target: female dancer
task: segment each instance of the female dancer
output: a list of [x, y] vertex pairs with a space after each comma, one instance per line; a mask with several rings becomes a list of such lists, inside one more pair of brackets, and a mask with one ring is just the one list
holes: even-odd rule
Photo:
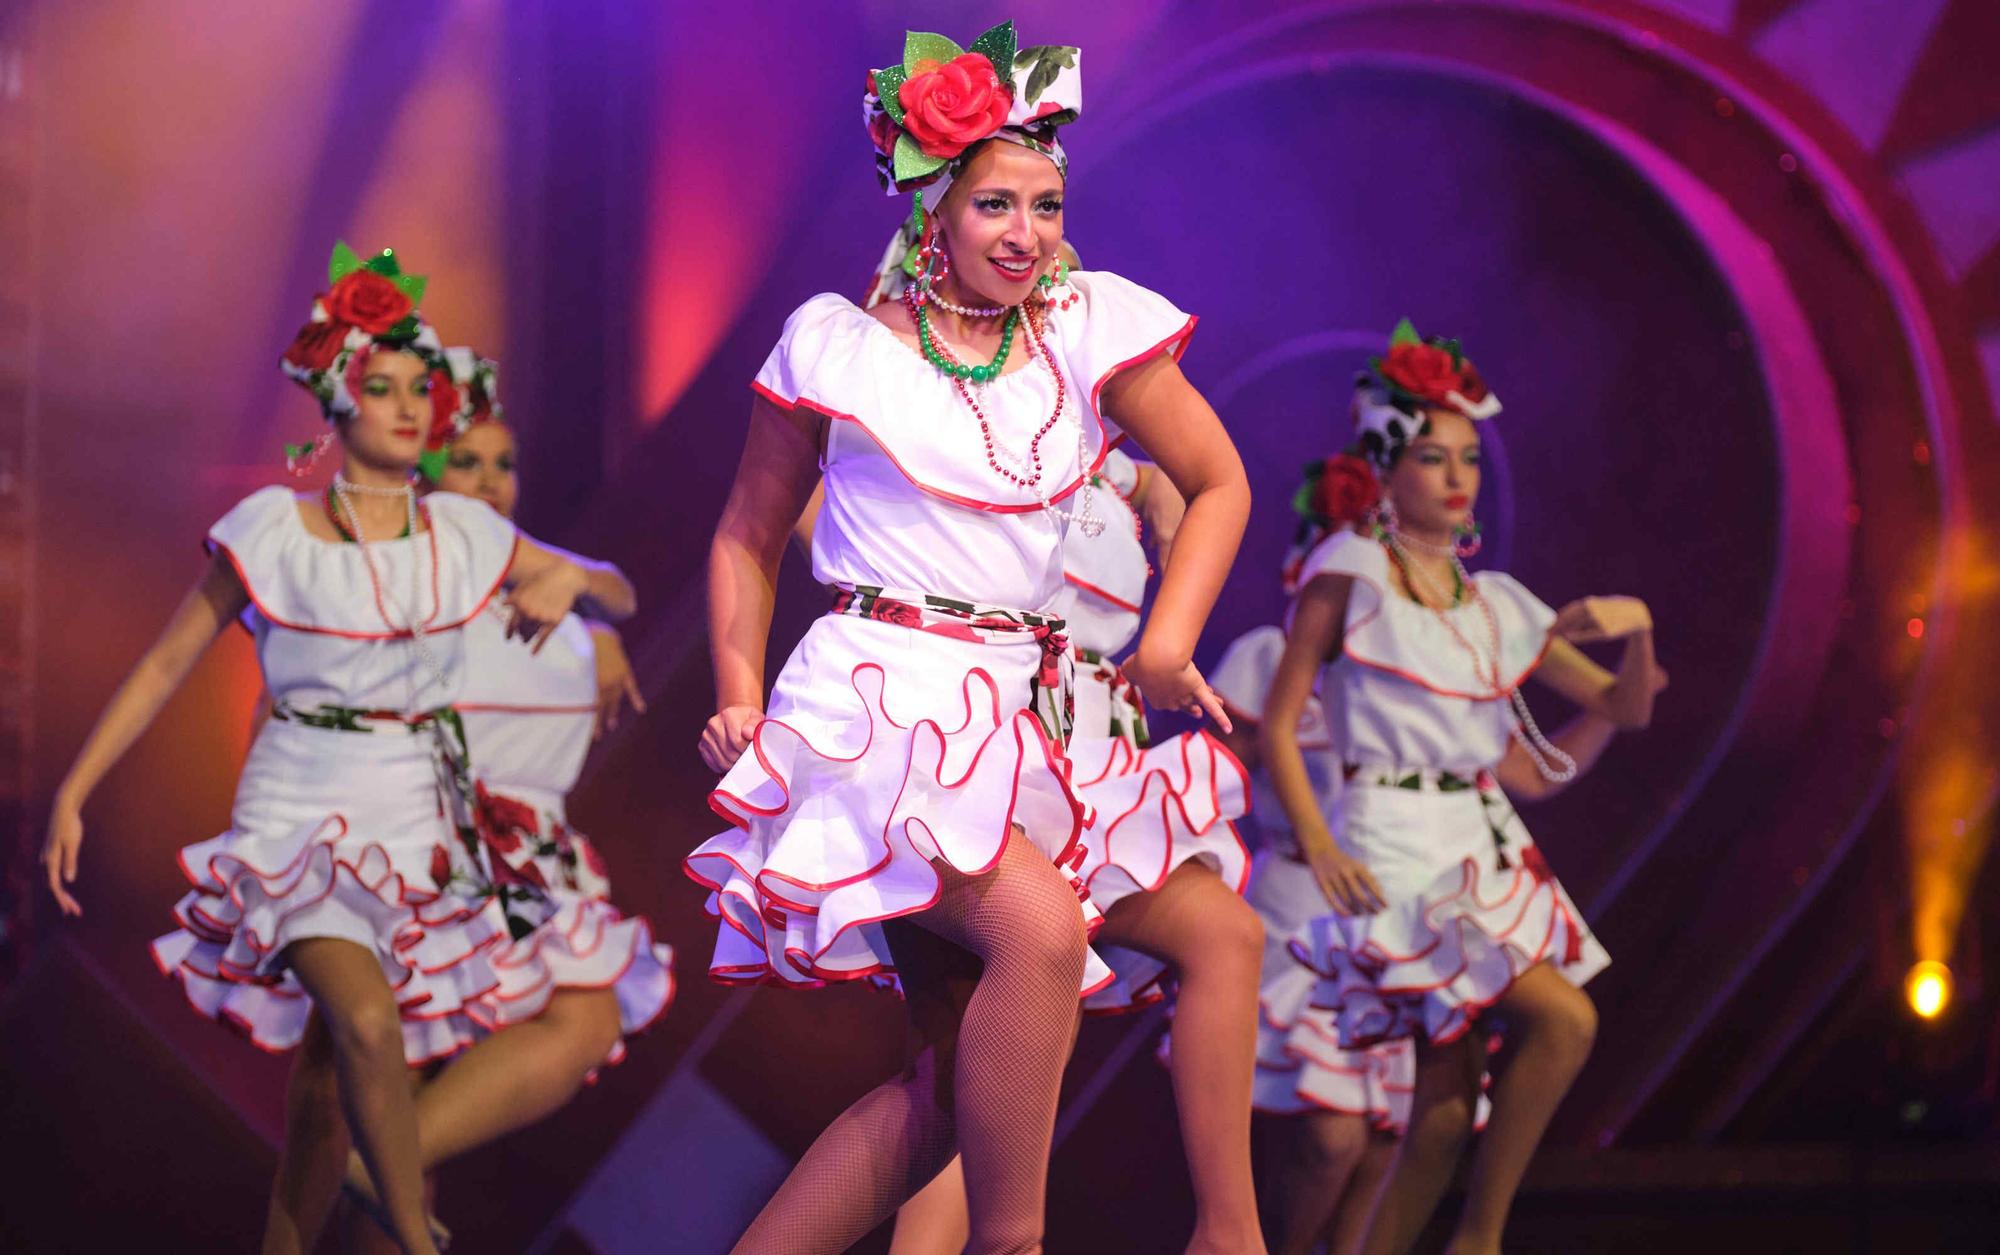
[[[1475, 1156], [1453, 1251], [1496, 1251], [1508, 1207], [1536, 1143], [1589, 1051], [1596, 1012], [1578, 987], [1609, 962], [1491, 775], [1516, 736], [1540, 774], [1556, 781], [1572, 778], [1577, 765], [1537, 730], [1518, 688], [1533, 673], [1578, 706], [1624, 728], [1648, 723], [1657, 681], [1647, 608], [1632, 598], [1588, 598], [1555, 613], [1502, 573], [1466, 574], [1459, 557], [1477, 535], [1470, 515], [1480, 476], [1478, 426], [1500, 408], [1454, 340], [1420, 340], [1406, 320], [1359, 383], [1354, 405], [1359, 450], [1387, 489], [1374, 534], [1340, 533], [1318, 546], [1304, 564], [1286, 646], [1265, 707], [1263, 756], [1293, 832], [1334, 913], [1320, 917], [1292, 944], [1324, 977], [1312, 1004], [1333, 1013], [1340, 1044], [1348, 1050], [1409, 1037], [1416, 1048], [1410, 1123], [1362, 1243], [1370, 1253], [1405, 1250], [1429, 1216], [1473, 1127], [1484, 1068], [1486, 1032], [1475, 1030], [1488, 1008], [1500, 1008], [1517, 1050], [1493, 1090], [1491, 1118]], [[1331, 830], [1311, 783], [1295, 731], [1319, 671], [1330, 740], [1344, 779], [1336, 829]], [[1587, 660], [1575, 642], [1625, 640], [1617, 675]]]
[[[720, 979], [808, 986], [896, 970], [922, 1047], [904, 1073], [858, 1101], [820, 1137], [738, 1245], [739, 1251], [839, 1251], [868, 1231], [961, 1151], [969, 1187], [970, 1251], [1038, 1251], [1056, 1095], [1079, 994], [1111, 979], [1088, 959], [1078, 895], [1055, 864], [1073, 857], [1085, 812], [1061, 749], [1071, 715], [1063, 624], [1047, 613], [1061, 585], [1063, 532], [1104, 527], [1099, 494], [1088, 482], [1113, 435], [1106, 411], [1149, 450], [1190, 503], [1150, 621], [1127, 674], [1158, 706], [1218, 713], [1191, 653], [1238, 542], [1249, 498], [1240, 463], [1218, 420], [1174, 364], [1193, 321], [1159, 297], [1109, 273], [1052, 275], [1061, 233], [1065, 162], [1055, 131], [1076, 117], [1077, 50], [1017, 47], [1009, 23], [962, 50], [938, 35], [911, 34], [902, 64], [873, 73], [866, 103], [885, 185], [924, 189], [919, 272], [904, 301], [865, 311], [836, 296], [818, 296], [796, 312], [758, 379], [747, 446], [711, 554], [711, 624], [720, 708], [702, 737], [704, 759], [727, 774], [710, 801], [736, 827], [693, 851], [687, 864], [722, 923], [712, 973]], [[822, 469], [826, 500], [813, 537], [815, 576], [835, 588], [833, 611], [806, 632], [763, 707], [763, 655], [777, 561]], [[960, 1005], [939, 992], [961, 946], [984, 964], [971, 997]], [[1225, 1237], [1198, 1233], [1192, 1249], [1225, 1249]]]
[[[624, 918], [610, 902], [606, 867], [589, 840], [569, 826], [563, 799], [581, 772], [595, 725], [614, 725], [625, 701], [644, 709], [616, 633], [611, 627], [567, 615], [538, 651], [506, 636], [506, 603], [498, 598], [463, 627], [467, 671], [457, 710], [473, 760], [476, 828], [496, 874], [521, 915], [541, 922], [494, 957], [504, 985], [490, 1002], [502, 1013], [485, 1026], [511, 1030], [482, 1039], [416, 1092], [420, 1157], [425, 1169], [552, 1114], [600, 1067], [624, 1056], [623, 1038], [646, 1027], [664, 1011], [673, 994], [670, 947], [654, 943], [646, 920]], [[450, 375], [434, 379], [441, 423], [419, 467], [440, 492], [476, 497], [512, 520], [518, 499], [515, 438], [497, 401], [497, 366], [467, 349], [449, 349]], [[345, 1168], [346, 1187], [375, 1215], [374, 1187], [338, 1119], [324, 1031], [314, 1022], [292, 1073], [291, 1110], [319, 1115], [288, 1122], [283, 1162], [323, 1167], [279, 1178], [287, 1206], [309, 1248]]]
[[[1258, 1134], [1259, 1192], [1268, 1240], [1279, 1255], [1307, 1255], [1323, 1246], [1329, 1255], [1353, 1255], [1409, 1114], [1415, 1067], [1413, 1046], [1407, 1038], [1353, 1051], [1341, 1049], [1331, 1013], [1309, 1005], [1315, 975], [1292, 955], [1287, 941], [1331, 905], [1302, 855], [1262, 763], [1259, 738], [1264, 705], [1286, 641], [1283, 628], [1267, 624], [1230, 643], [1211, 680], [1235, 727], [1222, 739], [1252, 769], [1263, 805], [1252, 811], [1258, 850], [1246, 899], [1264, 921], [1266, 941], [1261, 980], [1255, 1103], [1262, 1125]], [[1293, 502], [1301, 523], [1281, 573], [1285, 592], [1292, 596], [1306, 556], [1329, 535], [1364, 522], [1380, 498], [1371, 469], [1348, 454], [1313, 464]], [[1307, 695], [1295, 735], [1322, 815], [1336, 823], [1339, 773], [1319, 698]], [[1592, 768], [1618, 729], [1608, 720], [1587, 712], [1570, 721], [1552, 740], [1576, 761], [1578, 777]], [[1546, 799], [1567, 786], [1544, 778], [1518, 744], [1511, 744], [1494, 773], [1503, 790], [1517, 801]]]
[[[464, 679], [463, 628], [503, 584], [512, 587], [512, 633], [542, 639], [585, 596], [617, 618], [632, 611], [633, 590], [613, 568], [583, 562], [524, 537], [483, 503], [451, 495], [420, 505], [409, 482], [434, 411], [429, 386], [440, 361], [438, 338], [415, 312], [425, 281], [402, 273], [389, 252], [363, 261], [343, 244], [334, 250], [329, 289], [284, 358], [286, 372], [315, 394], [331, 426], [316, 448], [339, 442], [343, 465], [323, 498], [268, 487], [243, 500], [210, 530], [211, 566], [108, 705], [57, 792], [44, 856], [51, 889], [66, 914], [82, 910], [72, 893], [88, 795], [149, 724], [223, 626], [240, 616], [254, 636], [274, 714], [257, 736], [239, 782], [231, 831], [181, 852], [193, 889], [175, 909], [183, 928], [154, 942], [154, 956], [201, 1012], [239, 1028], [266, 1050], [296, 1046], [312, 1009], [325, 1023], [346, 1119], [403, 1249], [430, 1252], [407, 1065], [456, 1052], [475, 1039], [503, 981], [492, 952], [509, 937], [510, 911], [476, 838], [467, 841], [471, 788], [452, 702]], [[266, 1250], [298, 1250], [287, 1216], [272, 1214]]]

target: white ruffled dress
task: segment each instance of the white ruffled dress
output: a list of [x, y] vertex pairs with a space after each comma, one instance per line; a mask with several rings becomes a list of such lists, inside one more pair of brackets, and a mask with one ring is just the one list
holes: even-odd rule
[[1537, 668], [1548, 643], [1554, 612], [1505, 573], [1481, 572], [1473, 583], [1499, 625], [1501, 689], [1482, 679], [1464, 640], [1490, 649], [1487, 619], [1470, 600], [1448, 611], [1449, 622], [1394, 590], [1389, 557], [1380, 542], [1343, 532], [1324, 541], [1307, 559], [1299, 584], [1329, 573], [1351, 577], [1342, 654], [1322, 671], [1319, 688], [1343, 782], [1333, 832], [1343, 849], [1368, 867], [1384, 891], [1387, 909], [1368, 915], [1321, 914], [1293, 938], [1293, 951], [1321, 977], [1309, 1005], [1334, 1013], [1341, 1045], [1351, 1048], [1420, 1035], [1436, 1043], [1456, 1040], [1529, 968], [1543, 961], [1580, 986], [1610, 962], [1492, 776], [1516, 727], [1508, 696]]
[[[810, 410], [828, 424], [822, 468], [825, 502], [814, 532], [813, 572], [847, 610], [815, 621], [779, 672], [752, 745], [711, 793], [711, 806], [733, 826], [687, 856], [688, 875], [711, 890], [708, 907], [721, 926], [710, 975], [721, 981], [808, 986], [893, 973], [881, 922], [926, 910], [940, 893], [935, 859], [969, 875], [993, 868], [1017, 825], [1045, 856], [1074, 872], [1088, 815], [1060, 741], [1031, 708], [1035, 690], [1070, 660], [1046, 631], [990, 634], [921, 624], [919, 609], [948, 604], [987, 621], [1016, 621], [1052, 610], [1063, 585], [1064, 519], [991, 469], [979, 421], [949, 380], [887, 328], [847, 300], [829, 293], [798, 308], [752, 387], [773, 405]], [[1107, 272], [1075, 272], [1069, 281], [1081, 300], [1051, 316], [1047, 344], [1060, 369], [1067, 418], [1038, 446], [1051, 499], [1067, 510], [1118, 435], [1096, 407], [1103, 384], [1117, 371], [1184, 346], [1195, 321], [1155, 294]], [[1033, 439], [1057, 408], [1058, 386], [1037, 361], [975, 388], [1001, 455], [1027, 461]], [[1082, 993], [1110, 983], [1111, 972], [1091, 954]], [[1098, 919], [1077, 881], [1081, 912]]]
[[[1414, 1081], [1414, 1048], [1408, 1039], [1352, 1050], [1342, 1047], [1332, 1012], [1310, 1005], [1318, 976], [1292, 956], [1289, 939], [1328, 910], [1328, 903], [1302, 853], [1266, 770], [1261, 764], [1253, 776], [1258, 847], [1245, 896], [1265, 925], [1265, 952], [1260, 978], [1260, 1013], [1253, 1101], [1257, 1111], [1286, 1116], [1322, 1110], [1363, 1117], [1376, 1127], [1395, 1131], [1407, 1126]], [[1261, 723], [1268, 694], [1286, 645], [1283, 628], [1266, 624], [1233, 641], [1208, 681], [1235, 716]], [[1317, 697], [1310, 697], [1301, 715], [1296, 735], [1322, 814], [1334, 817], [1340, 792], [1340, 765], [1334, 757], [1326, 717]]]
[[[1142, 702], [1112, 658], [1136, 637], [1149, 568], [1131, 498], [1138, 485], [1138, 468], [1127, 455], [1113, 448], [1100, 471], [1096, 508], [1107, 522], [1096, 538], [1072, 527], [1064, 549], [1065, 585], [1056, 607], [1065, 620], [1076, 663], [1074, 731], [1068, 748], [1076, 785], [1096, 817], [1082, 835], [1083, 861], [1078, 869], [1095, 905], [1106, 911], [1125, 896], [1158, 890], [1175, 868], [1193, 858], [1203, 862], [1239, 894], [1249, 872], [1249, 856], [1232, 822], [1249, 808], [1249, 782], [1241, 763], [1205, 729], [1149, 745]], [[1118, 979], [1086, 1000], [1087, 1010], [1114, 1014], [1160, 1001], [1165, 965], [1151, 955], [1107, 945], [1100, 950]]]
[[[497, 951], [492, 961], [502, 985], [473, 1009], [494, 1030], [534, 1018], [558, 989], [611, 989], [617, 999], [624, 1034], [636, 1034], [664, 1013], [674, 993], [671, 947], [656, 942], [646, 919], [624, 917], [610, 900], [609, 872], [592, 842], [569, 826], [565, 797], [576, 784], [593, 738], [597, 704], [595, 641], [577, 615], [565, 617], [538, 652], [506, 635], [507, 605], [498, 597], [464, 626], [467, 673], [456, 709], [462, 718], [476, 791], [475, 824], [492, 872], [516, 903], [516, 914], [535, 928]], [[620, 1040], [606, 1062], [619, 1062], [626, 1050]]]
[[[343, 938], [374, 952], [401, 1008], [406, 1059], [413, 1065], [443, 1058], [475, 1042], [503, 1014], [494, 1000], [505, 984], [496, 960], [511, 942], [506, 914], [498, 898], [451, 891], [469, 859], [450, 818], [435, 712], [458, 697], [466, 672], [464, 628], [499, 592], [515, 553], [516, 529], [481, 501], [435, 494], [422, 505], [429, 527], [415, 536], [361, 545], [323, 541], [307, 531], [292, 491], [270, 486], [241, 501], [210, 530], [206, 543], [232, 563], [253, 604], [244, 614], [275, 709], [253, 744], [241, 774], [228, 832], [181, 850], [180, 863], [192, 889], [174, 908], [181, 928], [154, 941], [151, 952], [163, 972], [178, 979], [197, 1011], [240, 1030], [264, 1050], [287, 1050], [302, 1037], [311, 1003], [283, 958], [288, 945], [307, 938]], [[441, 678], [421, 659], [407, 626], [421, 620]]]

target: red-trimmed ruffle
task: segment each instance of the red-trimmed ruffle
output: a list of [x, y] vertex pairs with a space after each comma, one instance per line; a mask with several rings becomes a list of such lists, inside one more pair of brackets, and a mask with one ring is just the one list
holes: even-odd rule
[[[710, 976], [723, 983], [773, 983], [800, 988], [894, 973], [879, 923], [923, 911], [936, 902], [941, 885], [929, 859], [940, 858], [965, 875], [980, 875], [996, 866], [1016, 823], [1059, 865], [1073, 872], [1088, 809], [1070, 783], [1070, 764], [1028, 709], [1004, 712], [997, 684], [983, 668], [971, 668], [962, 677], [963, 720], [953, 729], [931, 719], [900, 725], [885, 707], [886, 673], [880, 664], [860, 663], [847, 677], [859, 704], [856, 718], [836, 724], [801, 711], [759, 723], [748, 750], [709, 797], [712, 809], [734, 826], [696, 849], [684, 861], [688, 875], [711, 890], [707, 910], [720, 924]], [[1109, 982], [1111, 974], [1093, 954], [1086, 963], [1084, 993]], [[1078, 881], [1079, 906], [1090, 932], [1102, 921]]]
[[1295, 957], [1320, 975], [1309, 1005], [1334, 1014], [1340, 1042], [1351, 1048], [1421, 1034], [1434, 1043], [1456, 1040], [1528, 969], [1545, 961], [1579, 987], [1609, 964], [1609, 957], [1533, 844], [1515, 849], [1512, 867], [1484, 869], [1472, 858], [1442, 872], [1423, 893], [1371, 915], [1318, 917], [1291, 943]]

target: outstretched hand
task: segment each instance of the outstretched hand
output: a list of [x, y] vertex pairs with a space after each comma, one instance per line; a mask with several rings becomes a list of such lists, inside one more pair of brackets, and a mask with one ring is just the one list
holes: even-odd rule
[[84, 834], [80, 811], [59, 801], [52, 812], [41, 860], [45, 867], [49, 888], [64, 916], [81, 916], [81, 905], [64, 886], [76, 882], [78, 855]]

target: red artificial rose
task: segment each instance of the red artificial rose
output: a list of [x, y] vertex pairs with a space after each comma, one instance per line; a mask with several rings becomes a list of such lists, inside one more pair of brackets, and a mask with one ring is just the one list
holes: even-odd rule
[[922, 627], [922, 615], [916, 608], [905, 603], [887, 598], [877, 597], [872, 604], [869, 617], [881, 622], [908, 628]]
[[1011, 92], [1000, 81], [991, 61], [980, 53], [965, 53], [942, 65], [928, 62], [902, 84], [898, 94], [904, 113], [903, 128], [927, 155], [939, 158], [956, 158], [971, 144], [997, 133], [1011, 108]]
[[523, 837], [539, 837], [539, 821], [533, 806], [490, 792], [481, 784], [476, 786], [476, 803], [477, 825], [483, 840], [490, 846], [503, 854], [512, 853], [520, 847]]
[[299, 332], [283, 356], [285, 362], [309, 371], [323, 371], [329, 368], [341, 350], [349, 327], [338, 321], [308, 322]]
[[1326, 460], [1312, 499], [1312, 511], [1339, 527], [1351, 524], [1368, 516], [1379, 503], [1381, 496], [1379, 483], [1367, 462], [1353, 455], [1343, 454]]
[[1459, 391], [1463, 396], [1461, 374], [1449, 350], [1429, 344], [1404, 343], [1392, 346], [1381, 362], [1381, 374], [1390, 382], [1409, 394], [1422, 400], [1444, 404], [1449, 393]]
[[369, 270], [361, 269], [350, 273], [337, 282], [325, 299], [326, 307], [333, 320], [357, 327], [373, 335], [385, 333], [414, 311], [414, 303], [388, 278]]
[[460, 405], [460, 394], [447, 371], [432, 371], [430, 380], [431, 388], [432, 420], [425, 444], [426, 451], [443, 449], [452, 437], [457, 413]]

